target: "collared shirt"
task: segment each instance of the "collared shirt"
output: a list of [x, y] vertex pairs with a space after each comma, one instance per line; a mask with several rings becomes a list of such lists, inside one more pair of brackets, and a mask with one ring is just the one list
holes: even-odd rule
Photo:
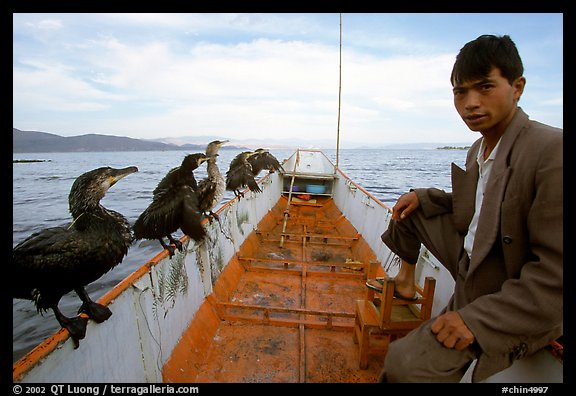
[[492, 168], [493, 163], [499, 146], [500, 139], [486, 160], [484, 160], [484, 153], [486, 146], [483, 138], [477, 156], [477, 162], [479, 166], [479, 175], [476, 192], [475, 203], [475, 211], [469, 227], [468, 232], [464, 240], [464, 248], [471, 259], [474, 242], [476, 232], [480, 215], [484, 194], [486, 187]]

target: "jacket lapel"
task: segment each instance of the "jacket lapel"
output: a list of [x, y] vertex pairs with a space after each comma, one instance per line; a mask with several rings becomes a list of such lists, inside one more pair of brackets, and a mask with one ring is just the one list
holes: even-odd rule
[[[466, 171], [462, 169], [454, 163], [452, 163], [451, 176], [452, 180], [453, 212], [453, 217], [455, 226], [458, 232], [464, 235], [466, 234], [475, 209], [475, 196], [479, 172], [477, 162], [467, 163]], [[474, 144], [470, 150], [473, 152], [478, 150], [478, 145]]]
[[498, 150], [486, 188], [481, 210], [481, 214], [476, 233], [469, 270], [469, 274], [484, 260], [492, 248], [496, 240], [500, 226], [500, 219], [501, 207], [508, 181], [511, 173], [511, 169], [508, 160], [512, 147], [520, 132], [528, 120], [527, 116], [519, 107], [516, 114], [501, 139]]

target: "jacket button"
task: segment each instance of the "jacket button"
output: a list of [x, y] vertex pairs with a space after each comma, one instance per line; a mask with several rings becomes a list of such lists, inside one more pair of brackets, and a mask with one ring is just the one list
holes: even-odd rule
[[503, 238], [503, 242], [506, 244], [511, 244], [512, 242], [512, 237], [508, 236], [504, 236]]

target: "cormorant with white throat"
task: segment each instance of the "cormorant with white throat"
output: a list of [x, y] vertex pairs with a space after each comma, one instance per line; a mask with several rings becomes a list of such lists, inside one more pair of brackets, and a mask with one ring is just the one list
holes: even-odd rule
[[216, 140], [208, 143], [206, 150], [206, 156], [209, 157], [207, 168], [207, 177], [198, 183], [197, 194], [199, 202], [199, 206], [200, 212], [206, 215], [212, 222], [212, 218], [218, 219], [217, 215], [212, 211], [220, 202], [226, 190], [226, 183], [222, 175], [216, 162], [219, 151], [222, 145], [228, 142], [228, 140], [221, 141]]
[[88, 320], [85, 316], [67, 317], [59, 310], [58, 305], [62, 296], [74, 290], [82, 301], [79, 313], [83, 312], [90, 318], [100, 323], [108, 319], [112, 313], [107, 307], [91, 300], [85, 287], [119, 264], [127, 253], [133, 239], [128, 221], [120, 213], [107, 209], [100, 204], [108, 189], [125, 176], [138, 171], [136, 166], [120, 169], [103, 167], [84, 173], [75, 180], [69, 194], [69, 210], [73, 219], [72, 223], [64, 226], [47, 228], [33, 234], [13, 248], [13, 257], [11, 285], [13, 298], [33, 300], [39, 313], [52, 309], [59, 324], [68, 330], [77, 349], [80, 339], [84, 339]]

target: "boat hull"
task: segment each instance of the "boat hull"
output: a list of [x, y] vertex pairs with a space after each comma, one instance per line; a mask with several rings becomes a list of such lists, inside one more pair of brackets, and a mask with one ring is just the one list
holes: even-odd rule
[[[364, 277], [384, 273], [394, 277], [398, 269], [398, 262], [379, 238], [390, 220], [390, 209], [336, 168], [321, 152], [299, 150], [283, 164], [286, 174], [270, 173], [259, 181], [262, 193], [245, 192], [244, 198], [234, 198], [217, 211], [220, 221], [205, 222], [209, 238], [199, 244], [183, 236], [184, 252], [178, 252], [171, 258], [163, 250], [102, 297], [99, 302], [109, 306], [114, 315], [100, 325], [90, 321], [85, 338], [75, 350], [66, 330], [62, 329], [13, 365], [14, 382], [86, 383], [231, 382], [374, 382], [383, 359], [377, 355], [372, 358], [369, 370], [358, 370], [357, 348], [352, 341], [353, 310], [346, 308], [332, 310], [343, 315], [326, 320], [325, 307], [308, 303], [291, 307], [293, 312], [268, 313], [267, 323], [259, 319], [244, 322], [227, 311], [238, 309], [238, 299], [245, 299], [251, 307], [259, 305], [253, 300], [258, 293], [243, 288], [248, 282], [244, 277], [253, 263], [239, 257], [238, 252], [262, 237], [262, 230], [271, 230], [270, 213], [280, 211], [280, 216], [273, 217], [276, 224], [286, 218], [282, 209], [285, 201], [295, 202], [308, 185], [322, 186], [313, 197], [331, 204], [342, 219], [333, 219], [343, 239], [357, 237], [367, 253], [360, 261], [366, 265], [353, 288], [341, 294], [349, 294], [348, 302], [336, 304], [341, 307], [362, 297]], [[487, 381], [526, 382], [562, 382], [562, 364], [545, 350], [520, 362]], [[421, 285], [427, 276], [436, 277], [437, 283], [432, 315], [438, 314], [447, 303], [452, 293], [454, 283], [449, 273], [423, 248], [417, 267], [417, 280]], [[299, 266], [299, 274], [291, 274], [289, 280], [296, 286], [287, 288], [288, 298], [302, 299], [301, 295], [289, 295], [295, 290], [301, 290], [303, 267], [308, 279], [313, 271], [298, 261], [301, 257], [292, 262], [281, 263], [281, 270]], [[324, 367], [319, 362], [325, 361], [347, 361], [339, 371]], [[289, 244], [287, 233], [281, 230], [277, 244]], [[273, 362], [267, 354], [255, 351], [276, 351], [280, 359]], [[283, 283], [275, 280], [269, 295], [277, 294]], [[278, 348], [280, 338], [293, 348]], [[242, 356], [248, 371], [238, 370]], [[231, 350], [231, 345], [242, 345], [244, 349]], [[324, 350], [322, 359], [312, 354]], [[253, 285], [264, 281], [251, 279]], [[286, 361], [302, 363], [296, 364], [281, 363]], [[286, 319], [288, 313], [295, 318]], [[326, 356], [331, 352], [332, 360]]]

